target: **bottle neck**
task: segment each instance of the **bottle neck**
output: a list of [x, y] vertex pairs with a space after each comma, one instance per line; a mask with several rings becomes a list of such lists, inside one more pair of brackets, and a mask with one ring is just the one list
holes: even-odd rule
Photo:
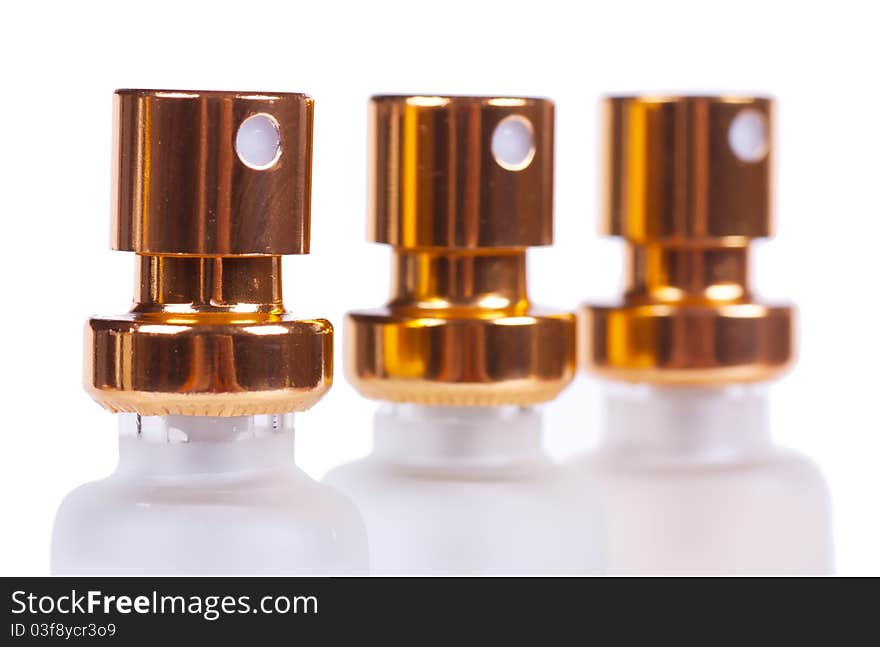
[[294, 467], [294, 437], [293, 414], [262, 415], [233, 417], [167, 416], [140, 416], [136, 414], [120, 414], [119, 457], [118, 473], [124, 475], [184, 476], [255, 471]]
[[608, 384], [603, 395], [600, 450], [617, 458], [640, 460], [700, 461], [725, 460], [763, 452], [771, 447], [766, 391], [764, 385], [735, 385], [717, 388], [660, 387], [647, 385]]
[[239, 319], [246, 317], [262, 320], [283, 314], [281, 256], [222, 257], [153, 255], [139, 255], [135, 256], [139, 280], [136, 286], [133, 311], [142, 316], [171, 317], [184, 318], [198, 314], [215, 316], [230, 315]]
[[701, 245], [664, 245], [656, 244], [636, 245], [632, 244], [627, 247], [627, 258], [626, 301], [631, 304], [648, 303], [675, 305], [698, 304], [730, 304], [748, 302], [750, 297], [749, 284], [749, 250], [747, 246]]
[[543, 461], [545, 457], [541, 447], [541, 414], [537, 409], [530, 407], [472, 407], [430, 406], [410, 404], [384, 404], [377, 412], [374, 419], [374, 455], [387, 461], [406, 466], [445, 469], [516, 466]]
[[419, 312], [443, 312], [494, 311], [511, 314], [525, 311], [529, 306], [526, 277], [526, 254], [524, 249], [458, 250], [404, 250], [395, 248], [392, 258], [392, 295], [389, 305], [392, 309]]

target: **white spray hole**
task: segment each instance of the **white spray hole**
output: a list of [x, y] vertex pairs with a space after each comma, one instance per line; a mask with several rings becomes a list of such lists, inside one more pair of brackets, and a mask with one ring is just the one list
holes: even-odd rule
[[280, 132], [278, 124], [273, 117], [267, 114], [261, 113], [250, 116], [241, 123], [236, 136], [235, 147], [238, 157], [246, 166], [258, 170], [268, 169], [274, 165], [280, 156], [281, 152]]
[[763, 160], [769, 151], [768, 131], [766, 117], [760, 112], [753, 109], [745, 109], [738, 113], [731, 123], [728, 130], [728, 144], [737, 158], [744, 162], [753, 163]]
[[496, 162], [506, 170], [517, 171], [522, 170], [529, 166], [535, 156], [534, 131], [531, 122], [525, 117], [518, 115], [511, 115], [501, 120], [496, 126], [492, 136], [491, 149]]

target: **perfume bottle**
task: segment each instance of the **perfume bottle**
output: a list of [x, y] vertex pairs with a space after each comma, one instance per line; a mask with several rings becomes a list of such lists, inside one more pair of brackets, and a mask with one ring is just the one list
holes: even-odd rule
[[606, 147], [603, 233], [622, 237], [626, 244], [626, 289], [620, 304], [587, 306], [582, 311], [582, 346], [586, 368], [603, 381], [601, 438], [597, 450], [574, 461], [576, 468], [600, 487], [609, 519], [609, 573], [654, 574], [820, 574], [832, 571], [829, 492], [820, 473], [807, 459], [773, 444], [768, 426], [766, 385], [793, 363], [793, 307], [757, 301], [747, 280], [750, 241], [771, 235], [772, 100], [753, 97], [634, 97], [610, 98], [604, 102]]
[[331, 386], [333, 329], [327, 320], [295, 320], [282, 304], [281, 255], [308, 253], [313, 100], [303, 94], [121, 90], [116, 92], [112, 248], [136, 253], [136, 291], [132, 310], [127, 315], [91, 318], [86, 325], [84, 387], [99, 404], [119, 416], [119, 466], [110, 477], [79, 487], [67, 496], [58, 510], [52, 542], [52, 571], [57, 574], [330, 574], [366, 572], [368, 558], [363, 523], [353, 505], [340, 494], [310, 478], [295, 466], [293, 415], [314, 405]]
[[598, 573], [603, 567], [604, 530], [596, 497], [543, 452], [540, 403], [550, 401], [574, 378], [576, 325], [574, 314], [533, 307], [526, 291], [526, 247], [552, 243], [553, 104], [545, 99], [445, 96], [378, 96], [370, 101], [369, 239], [392, 246], [392, 295], [387, 305], [377, 310], [349, 313], [345, 323], [345, 375], [363, 396], [382, 401], [374, 420], [374, 445], [370, 456], [331, 471], [325, 480], [351, 496], [364, 516], [369, 536], [372, 571], [385, 574]]

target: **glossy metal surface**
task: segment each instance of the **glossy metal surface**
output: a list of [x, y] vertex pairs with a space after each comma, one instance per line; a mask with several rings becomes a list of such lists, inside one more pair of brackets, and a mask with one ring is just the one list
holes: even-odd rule
[[[549, 244], [552, 238], [552, 195], [553, 105], [548, 100], [474, 97], [378, 97], [371, 100], [371, 195], [368, 230], [371, 240], [392, 244], [392, 297], [382, 309], [349, 313], [346, 319], [346, 375], [365, 397], [400, 402], [458, 405], [528, 404], [552, 399], [571, 381], [574, 371], [575, 317], [570, 313], [534, 309], [526, 292], [526, 246]], [[534, 138], [534, 151], [525, 166], [501, 165], [492, 152], [492, 136], [499, 122], [509, 117], [527, 119]]]
[[[789, 367], [794, 357], [794, 312], [791, 306], [756, 303], [748, 282], [748, 255], [750, 239], [771, 234], [772, 101], [764, 98], [718, 97], [612, 97], [605, 102], [606, 174], [602, 232], [623, 237], [628, 244], [627, 284], [623, 302], [614, 306], [588, 305], [582, 311], [582, 360], [591, 371], [612, 379], [669, 384], [702, 385], [771, 379]], [[765, 129], [766, 149], [745, 160], [730, 142], [734, 121], [743, 114]]]
[[[112, 248], [146, 254], [240, 255], [245, 254], [295, 254], [308, 253], [312, 146], [313, 100], [305, 94], [120, 90], [115, 95], [114, 174]], [[233, 146], [240, 126], [248, 117], [260, 114], [271, 116], [278, 128], [281, 140], [277, 160], [269, 168], [255, 169], [242, 162]]]
[[[308, 252], [312, 101], [304, 95], [282, 95], [125, 90], [117, 93], [117, 139], [114, 247], [137, 252], [135, 304], [127, 315], [91, 318], [86, 327], [85, 387], [92, 397], [109, 410], [155, 415], [239, 416], [306, 410], [332, 385], [332, 326], [325, 320], [295, 320], [283, 307], [280, 254]], [[238, 125], [254, 113], [271, 115], [281, 134], [281, 148], [274, 165], [258, 170], [245, 165], [234, 149]]]
[[[661, 242], [747, 244], [747, 239], [769, 236], [771, 232], [772, 148], [772, 99], [756, 97], [656, 97], [611, 97], [604, 101], [604, 200], [601, 229], [604, 234], [619, 236], [638, 244]], [[768, 145], [761, 159], [747, 162], [737, 157], [730, 145], [730, 129], [736, 117], [746, 112], [764, 121]]]
[[[554, 105], [550, 100], [531, 98], [403, 96], [377, 96], [369, 102], [370, 145], [368, 194], [368, 239], [407, 249], [438, 247], [452, 249], [511, 248], [550, 244], [552, 240]], [[496, 162], [490, 143], [500, 121], [511, 116], [527, 119], [534, 137], [534, 153], [527, 167], [513, 171]]]

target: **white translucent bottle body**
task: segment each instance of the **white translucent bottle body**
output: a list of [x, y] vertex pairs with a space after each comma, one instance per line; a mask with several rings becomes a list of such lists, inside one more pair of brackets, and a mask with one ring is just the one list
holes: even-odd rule
[[134, 414], [120, 415], [119, 466], [109, 478], [81, 486], [66, 497], [57, 512], [52, 544], [52, 571], [56, 574], [315, 574], [361, 574], [367, 571], [367, 547], [363, 524], [353, 505], [341, 495], [311, 479], [294, 464], [293, 414], [237, 417], [141, 417]]
[[721, 388], [663, 388], [644, 385], [609, 385], [604, 396], [602, 434], [597, 451], [573, 461], [576, 469], [599, 487], [606, 509], [609, 532], [608, 573], [613, 574], [824, 574], [832, 572], [833, 562], [829, 493], [820, 472], [808, 459], [773, 445], [769, 432], [766, 395], [763, 386], [732, 386]]
[[330, 472], [325, 480], [351, 497], [365, 518], [370, 544], [371, 571], [382, 574], [445, 575], [508, 574], [592, 574], [604, 571], [604, 528], [597, 498], [567, 470], [550, 459], [541, 448], [541, 415], [536, 409], [513, 407], [461, 407], [459, 406], [382, 405], [374, 420], [374, 451], [366, 458], [340, 467]]

